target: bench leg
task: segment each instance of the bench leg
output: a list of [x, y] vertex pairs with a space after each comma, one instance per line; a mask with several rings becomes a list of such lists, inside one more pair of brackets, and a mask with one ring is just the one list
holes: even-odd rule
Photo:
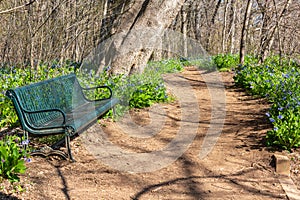
[[113, 116], [117, 115], [116, 114], [116, 112], [115, 107], [112, 107]]
[[28, 132], [24, 130], [23, 133], [23, 138], [24, 142], [22, 142], [23, 148], [26, 150], [29, 144], [28, 143], [29, 141]]
[[75, 160], [73, 158], [70, 145], [70, 136], [71, 135], [67, 134], [66, 133], [65, 138], [66, 147], [69, 159], [73, 162], [75, 162]]
[[113, 118], [115, 121], [117, 114], [116, 116], [116, 111], [115, 106], [112, 107]]

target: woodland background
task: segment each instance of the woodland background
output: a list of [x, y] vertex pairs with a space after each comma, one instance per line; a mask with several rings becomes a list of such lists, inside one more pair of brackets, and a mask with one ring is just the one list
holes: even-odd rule
[[[72, 0], [1, 0], [0, 5], [0, 64], [5, 65], [18, 65], [22, 67], [34, 67], [43, 62], [49, 62], [55, 60], [60, 63], [69, 60], [81, 63], [100, 43], [121, 32], [128, 34], [136, 26], [144, 25], [150, 27], [156, 25], [154, 20], [160, 20], [160, 25], [164, 28], [180, 32], [186, 37], [192, 38], [200, 42], [208, 54], [232, 53], [252, 54], [259, 57], [263, 61], [269, 54], [277, 54], [298, 60], [300, 51], [300, 1], [292, 0], [187, 0], [97, 0], [86, 1]], [[142, 58], [136, 59], [136, 54], [131, 56], [131, 63], [121, 58], [122, 62], [112, 59], [105, 64], [117, 69], [121, 64], [127, 73], [133, 70], [137, 60], [146, 62], [150, 59], [160, 59], [171, 55], [163, 52], [156, 56], [154, 50], [141, 49]], [[160, 16], [168, 15], [168, 19], [161, 20]], [[121, 45], [116, 48], [117, 53]], [[187, 58], [189, 55], [180, 55]], [[116, 58], [118, 53], [113, 54]]]

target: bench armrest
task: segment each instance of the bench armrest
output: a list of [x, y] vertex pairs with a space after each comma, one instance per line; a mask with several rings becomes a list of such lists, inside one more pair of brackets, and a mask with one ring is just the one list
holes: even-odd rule
[[[105, 98], [102, 98], [93, 100], [93, 101], [97, 101], [109, 99], [112, 97], [112, 89], [108, 86], [104, 86], [106, 85], [102, 86], [98, 86], [89, 88], [85, 88], [81, 87], [82, 90], [95, 90], [101, 88], [107, 88], [108, 89], [110, 93], [109, 97]], [[85, 98], [88, 100], [90, 99]]]

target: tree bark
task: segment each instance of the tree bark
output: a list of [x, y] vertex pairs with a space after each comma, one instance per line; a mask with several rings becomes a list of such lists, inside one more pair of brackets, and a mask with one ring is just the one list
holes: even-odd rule
[[183, 13], [181, 13], [182, 17], [182, 26], [183, 42], [183, 53], [184, 55], [182, 56], [186, 58], [188, 56], [187, 37], [187, 26], [188, 26], [187, 22], [188, 24], [187, 19], [187, 11], [186, 7], [184, 7], [181, 12]]
[[236, 27], [235, 23], [236, 19], [236, 4], [235, 0], [232, 0], [231, 3], [231, 10], [232, 14], [231, 25], [230, 32], [231, 30], [231, 42], [230, 53], [233, 54], [235, 53], [235, 47]]
[[224, 12], [223, 19], [224, 21], [222, 29], [222, 53], [225, 53], [226, 51], [226, 38], [227, 22], [227, 18], [228, 2], [229, 4], [228, 0], [226, 0], [225, 3], [224, 8]]
[[152, 54], [156, 49], [161, 50], [162, 40], [164, 32], [176, 16], [184, 2], [184, 0], [163, 1], [148, 0], [140, 1], [142, 0], [137, 0], [131, 9], [122, 19], [117, 33], [112, 40], [112, 47], [116, 50], [111, 64], [113, 74], [130, 74], [143, 71]]
[[245, 12], [243, 24], [241, 33], [240, 50], [240, 64], [244, 64], [244, 59], [245, 53], [247, 32], [247, 28], [249, 23], [249, 21], [251, 10], [252, 4], [252, 0], [248, 0], [247, 3], [246, 10]]

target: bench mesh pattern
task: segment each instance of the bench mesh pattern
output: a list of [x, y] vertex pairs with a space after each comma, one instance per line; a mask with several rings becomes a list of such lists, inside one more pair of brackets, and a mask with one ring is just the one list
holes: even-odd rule
[[[23, 108], [30, 111], [42, 110], [55, 109], [60, 109], [66, 113], [68, 113], [75, 108], [86, 103], [86, 101], [81, 91], [80, 86], [74, 74], [52, 79], [48, 81], [33, 84], [15, 89], [17, 95]], [[24, 113], [24, 117], [27, 118], [28, 122], [38, 127], [46, 124], [51, 122], [61, 116], [62, 117], [61, 113], [57, 111], [52, 111], [53, 112], [30, 113]], [[62, 121], [57, 123], [62, 123]]]

